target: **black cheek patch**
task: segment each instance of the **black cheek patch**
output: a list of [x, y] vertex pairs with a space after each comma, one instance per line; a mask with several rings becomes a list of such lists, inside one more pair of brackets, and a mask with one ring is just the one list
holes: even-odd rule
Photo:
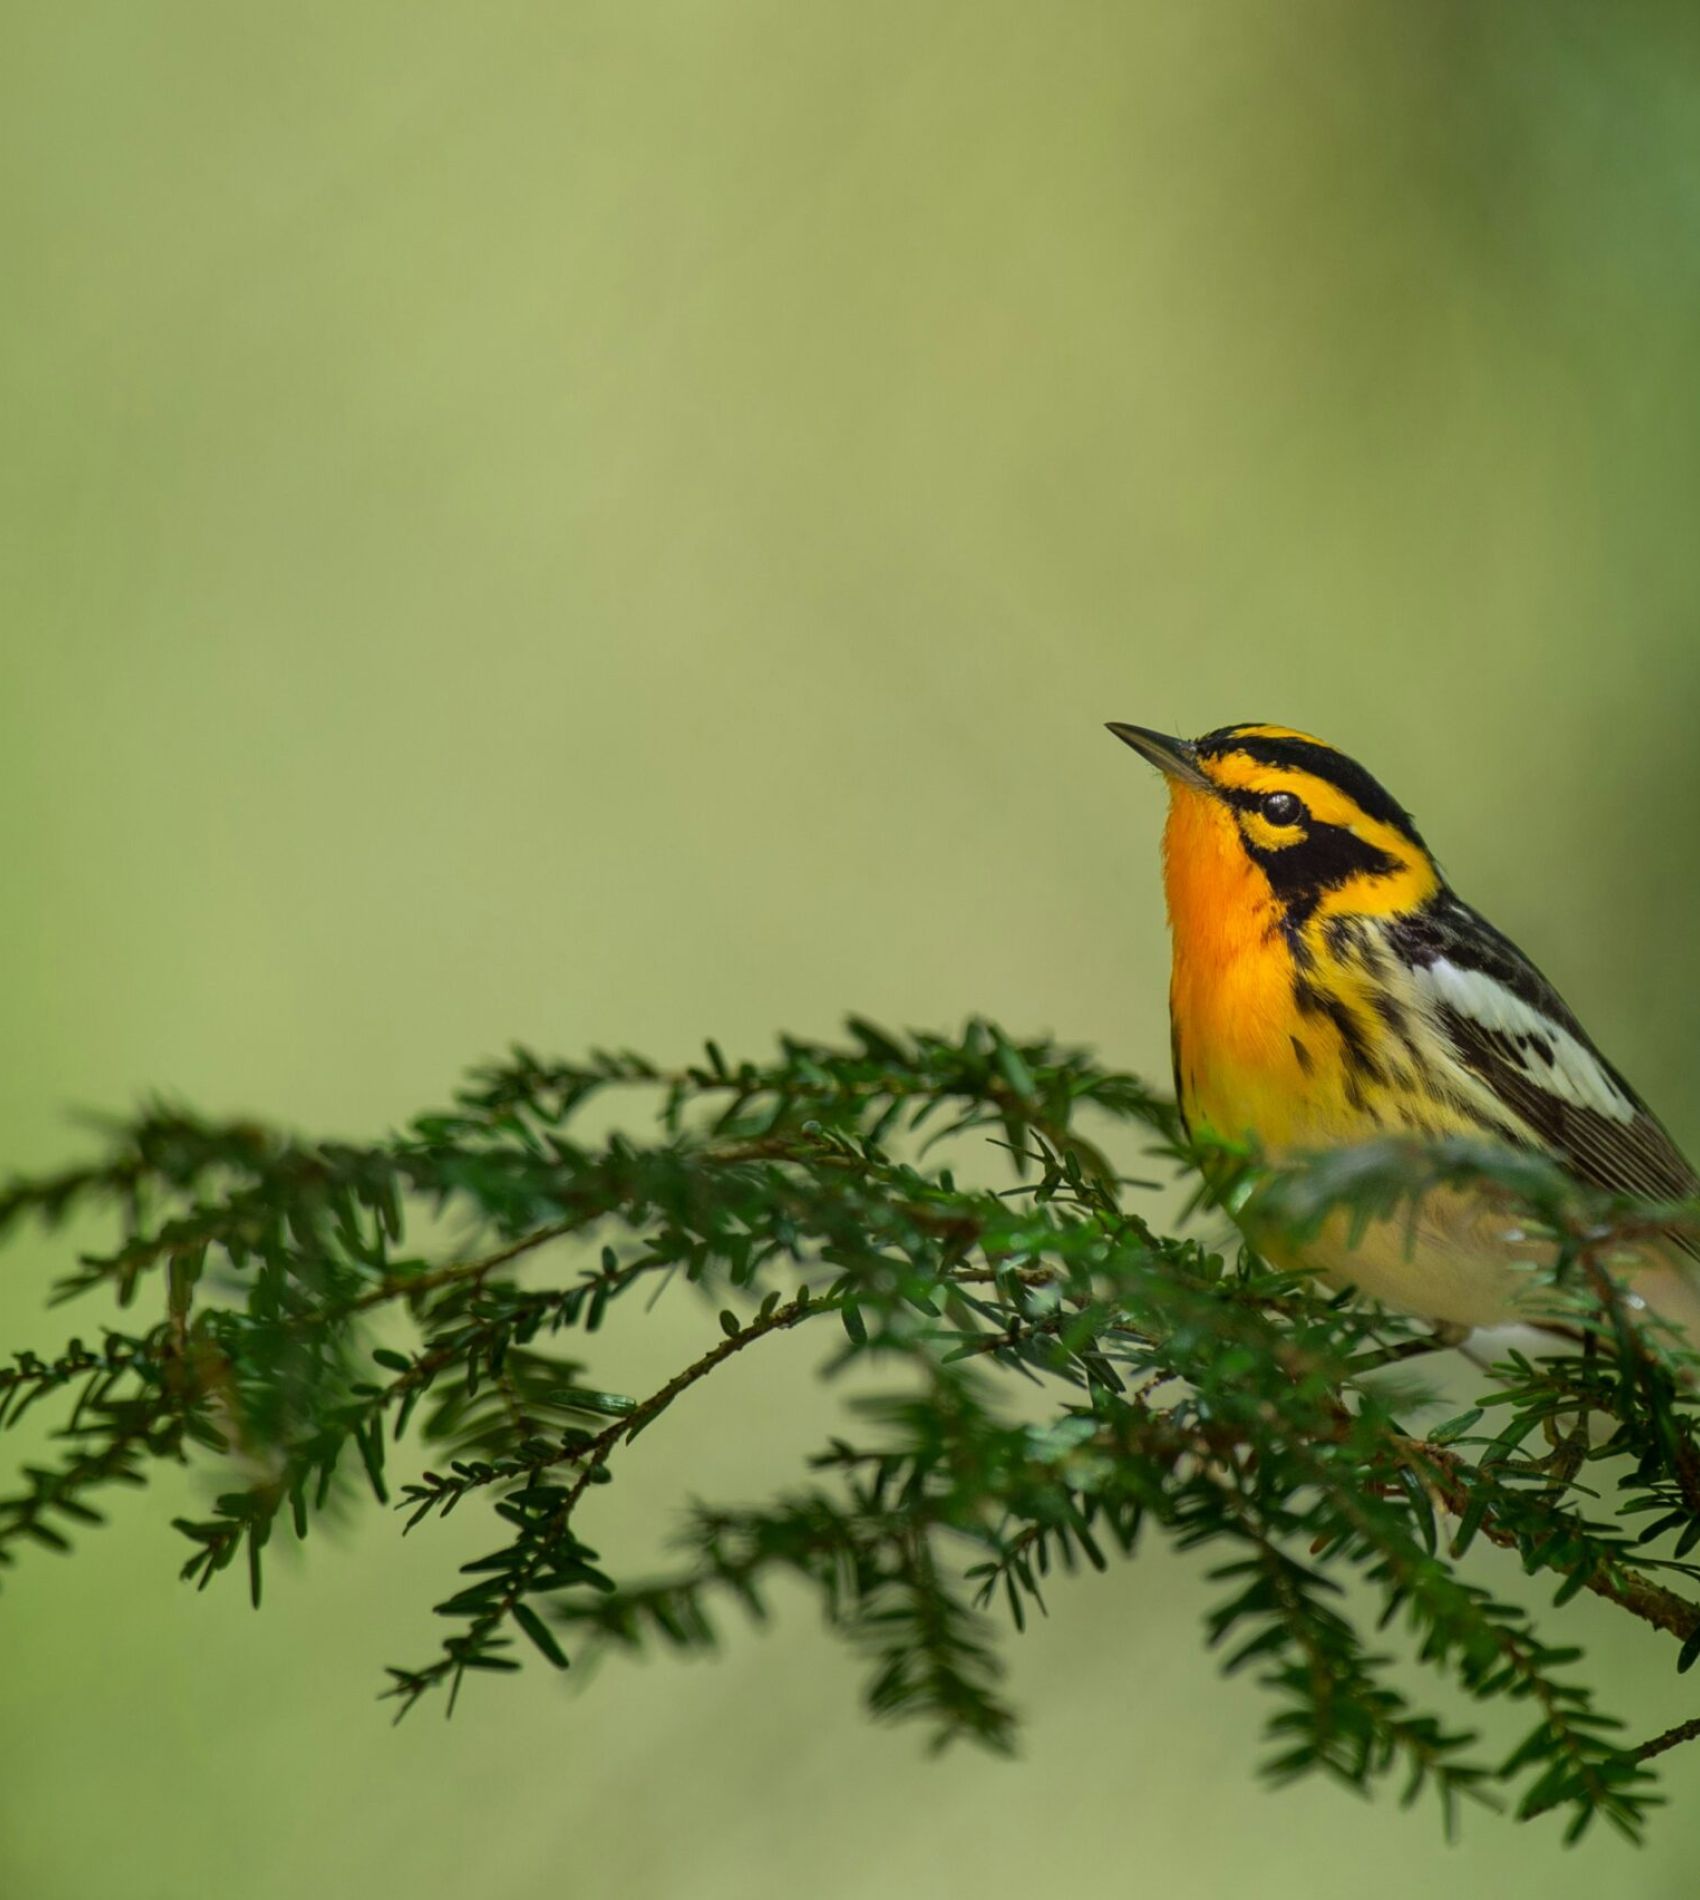
[[1399, 861], [1342, 826], [1313, 824], [1306, 835], [1289, 846], [1269, 850], [1245, 840], [1247, 850], [1268, 877], [1272, 890], [1287, 912], [1289, 928], [1308, 919], [1323, 894], [1359, 879], [1394, 876], [1402, 867]]

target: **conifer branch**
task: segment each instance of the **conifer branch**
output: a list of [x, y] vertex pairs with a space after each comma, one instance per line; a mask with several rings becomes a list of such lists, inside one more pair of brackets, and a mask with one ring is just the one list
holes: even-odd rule
[[[1017, 1720], [1001, 1690], [1001, 1616], [1019, 1631], [1059, 1570], [1135, 1557], [1143, 1538], [1214, 1552], [1205, 1636], [1272, 1698], [1267, 1774], [1436, 1791], [1446, 1820], [1505, 1791], [1523, 1819], [1562, 1807], [1572, 1838], [1598, 1817], [1638, 1837], [1654, 1800], [1651, 1761], [1700, 1734], [1700, 1719], [1625, 1747], [1578, 1651], [1544, 1632], [1583, 1591], [1672, 1637], [1679, 1671], [1700, 1657], [1700, 1465], [1691, 1346], [1641, 1313], [1606, 1265], [1621, 1240], [1694, 1222], [1698, 1209], [1600, 1201], [1539, 1159], [1459, 1142], [1385, 1142], [1269, 1169], [1254, 1152], [1185, 1139], [1169, 1101], [1082, 1053], [971, 1022], [960, 1036], [901, 1035], [855, 1020], [841, 1045], [784, 1039], [774, 1060], [660, 1068], [628, 1052], [553, 1063], [522, 1050], [477, 1072], [449, 1106], [378, 1142], [319, 1141], [157, 1104], [106, 1128], [103, 1155], [0, 1190], [0, 1237], [29, 1225], [68, 1237], [59, 1298], [109, 1296], [146, 1317], [0, 1366], [0, 1433], [45, 1420], [51, 1452], [22, 1463], [0, 1501], [0, 1567], [29, 1546], [63, 1552], [101, 1521], [103, 1492], [186, 1462], [210, 1484], [204, 1514], [179, 1520], [197, 1587], [239, 1566], [257, 1605], [272, 1538], [300, 1539], [365, 1495], [411, 1528], [460, 1508], [485, 1514], [491, 1543], [436, 1606], [445, 1634], [433, 1659], [389, 1674], [398, 1709], [539, 1654], [716, 1644], [727, 1606], [763, 1619], [777, 1577], [801, 1578], [866, 1663], [869, 1710], [1002, 1750]], [[1409, 1426], [1424, 1401], [1387, 1385], [1445, 1345], [1425, 1327], [1142, 1213], [1152, 1160], [1189, 1184], [1195, 1209], [1243, 1208], [1296, 1247], [1324, 1219], [1404, 1219], [1434, 1190], [1495, 1196], [1552, 1242], [1553, 1356], [1510, 1359], [1461, 1419]], [[646, 1427], [758, 1339], [811, 1337], [822, 1378], [857, 1365], [876, 1382], [824, 1448], [799, 1447], [799, 1482], [765, 1503], [692, 1512], [676, 1574], [635, 1578], [588, 1542], [599, 1495]], [[643, 1398], [607, 1390], [591, 1373], [611, 1311], [636, 1324], [661, 1296], [701, 1300], [721, 1336]], [[612, 1089], [653, 1098], [654, 1134], [582, 1139], [585, 1106]], [[1498, 1701], [1521, 1702], [1533, 1723], [1505, 1761], [1487, 1760], [1461, 1709]], [[1557, 1588], [1539, 1620], [1498, 1593], [1511, 1559]], [[1459, 1562], [1478, 1541], [1501, 1553], [1465, 1577]], [[1421, 1664], [1427, 1692], [1412, 1692], [1400, 1654]]]

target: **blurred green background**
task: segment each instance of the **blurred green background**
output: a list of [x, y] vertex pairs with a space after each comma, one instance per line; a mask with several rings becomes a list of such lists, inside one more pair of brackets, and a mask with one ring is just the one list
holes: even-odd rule
[[[1099, 727], [1112, 716], [1191, 731], [1250, 717], [1309, 726], [1364, 756], [1416, 810], [1460, 886], [1530, 947], [1693, 1147], [1700, 805], [1700, 31], [1691, 8], [1156, 0], [1119, 4], [339, 0], [271, 9], [188, 0], [11, 9], [0, 76], [7, 295], [0, 304], [0, 843], [6, 878], [0, 1024], [0, 1161], [33, 1167], [75, 1152], [67, 1108], [127, 1105], [147, 1088], [357, 1134], [444, 1099], [460, 1067], [516, 1038], [566, 1053], [606, 1039], [677, 1057], [713, 1032], [734, 1052], [863, 1012], [941, 1026], [981, 1009], [1161, 1075], [1167, 1063], [1155, 784]], [[1447, 1850], [1432, 1812], [1254, 1786], [1258, 1697], [1201, 1655], [1194, 1574], [1160, 1557], [1068, 1590], [1017, 1652], [1014, 1691], [1032, 1716], [1022, 1761], [923, 1760], [916, 1736], [872, 1729], [807, 1604], [709, 1666], [615, 1666], [577, 1695], [538, 1670], [392, 1732], [372, 1696], [380, 1663], [421, 1656], [456, 1533], [368, 1521], [275, 1578], [266, 1612], [180, 1588], [163, 1493], [64, 1561], [29, 1562], [0, 1602], [0, 1889], [12, 1900], [395, 1894], [891, 1897], [1134, 1891], [1193, 1896], [1693, 1893], [1700, 1758], [1671, 1758], [1672, 1812], [1644, 1852], [1479, 1819]], [[775, 1355], [707, 1388], [604, 1503], [604, 1549], [648, 1549], [671, 1499], [760, 1497], [820, 1432], [806, 1367]], [[1582, 1612], [1617, 1703], [1653, 1730], [1690, 1712], [1658, 1638]], [[4, 1260], [2, 1343], [46, 1345], [80, 1321], [40, 1312], [51, 1249]], [[638, 1385], [704, 1323], [688, 1303], [609, 1344], [608, 1381]]]

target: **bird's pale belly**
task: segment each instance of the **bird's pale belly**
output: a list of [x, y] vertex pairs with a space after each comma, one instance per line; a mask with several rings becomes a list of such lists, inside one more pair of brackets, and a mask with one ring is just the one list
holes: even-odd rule
[[1552, 1244], [1526, 1238], [1512, 1216], [1471, 1194], [1441, 1189], [1426, 1196], [1414, 1220], [1408, 1214], [1370, 1222], [1353, 1240], [1349, 1214], [1335, 1213], [1318, 1233], [1298, 1246], [1250, 1228], [1249, 1237], [1277, 1266], [1314, 1271], [1333, 1285], [1353, 1287], [1397, 1309], [1442, 1322], [1474, 1328], [1538, 1319], [1554, 1303], [1539, 1271], [1553, 1259]]
[[[1348, 1214], [1334, 1214], [1319, 1233], [1297, 1245], [1247, 1224], [1248, 1236], [1273, 1263], [1288, 1270], [1311, 1270], [1332, 1285], [1354, 1288], [1406, 1313], [1473, 1329], [1555, 1322], [1566, 1304], [1544, 1273], [1555, 1259], [1554, 1243], [1524, 1234], [1513, 1213], [1468, 1191], [1441, 1189], [1426, 1195], [1418, 1215], [1373, 1221], [1352, 1239]], [[1700, 1293], [1688, 1264], [1659, 1242], [1619, 1247], [1608, 1264], [1614, 1277], [1648, 1308], [1700, 1340]]]
[[[1470, 1108], [1480, 1082], [1459, 1070], [1446, 1090], [1404, 1088], [1390, 1064], [1379, 1079], [1349, 1092], [1343, 1052], [1322, 1043], [1308, 1050], [1244, 965], [1234, 965], [1238, 987], [1217, 979], [1176, 990], [1176, 1022], [1205, 1025], [1177, 1038], [1177, 1080], [1190, 1127], [1238, 1138], [1250, 1136], [1273, 1163], [1387, 1136], [1484, 1136], [1488, 1124]], [[1456, 1188], [1426, 1194], [1417, 1210], [1370, 1223], [1353, 1238], [1351, 1214], [1342, 1211], [1298, 1247], [1271, 1231], [1247, 1235], [1279, 1267], [1312, 1270], [1333, 1285], [1353, 1287], [1407, 1313], [1473, 1329], [1551, 1320], [1564, 1303], [1542, 1271], [1554, 1262], [1553, 1243], [1524, 1235], [1515, 1211], [1482, 1192]], [[1609, 1265], [1654, 1310], [1700, 1341], [1700, 1291], [1692, 1264], [1658, 1242], [1619, 1251]], [[1499, 1125], [1516, 1120], [1504, 1105], [1494, 1105]]]
[[[1367, 1223], [1354, 1237], [1352, 1215], [1342, 1210], [1300, 1245], [1248, 1223], [1248, 1237], [1276, 1266], [1315, 1272], [1332, 1285], [1354, 1288], [1404, 1312], [1474, 1329], [1551, 1319], [1560, 1303], [1542, 1274], [1555, 1260], [1553, 1243], [1525, 1234], [1515, 1213], [1481, 1193], [1465, 1189], [1437, 1189], [1424, 1196], [1418, 1210]], [[1351, 1144], [1364, 1131], [1347, 1127], [1351, 1115], [1325, 1096], [1247, 1085], [1243, 1076], [1235, 1087], [1217, 1090], [1209, 1112], [1200, 1101], [1190, 1108], [1197, 1122], [1254, 1132], [1273, 1161]], [[1700, 1339], [1700, 1293], [1687, 1270], [1660, 1246], [1621, 1250], [1610, 1265], [1656, 1309]], [[1479, 1135], [1479, 1127], [1427, 1101], [1424, 1126], [1400, 1113], [1402, 1104], [1383, 1096], [1383, 1133]]]
[[[1503, 1323], [1528, 1295], [1532, 1269], [1543, 1263], [1541, 1249], [1519, 1244], [1515, 1223], [1502, 1215], [1492, 1222], [1479, 1200], [1460, 1193], [1427, 1195], [1414, 1220], [1404, 1211], [1396, 1219], [1372, 1221], [1353, 1240], [1351, 1215], [1341, 1211], [1299, 1247], [1247, 1220], [1247, 1236], [1272, 1263], [1291, 1270], [1309, 1269], [1336, 1286], [1353, 1286], [1401, 1310], [1472, 1328]], [[1272, 1161], [1350, 1144], [1353, 1137], [1335, 1103], [1308, 1091], [1239, 1075], [1230, 1088], [1205, 1075], [1187, 1107], [1190, 1125], [1253, 1135]]]

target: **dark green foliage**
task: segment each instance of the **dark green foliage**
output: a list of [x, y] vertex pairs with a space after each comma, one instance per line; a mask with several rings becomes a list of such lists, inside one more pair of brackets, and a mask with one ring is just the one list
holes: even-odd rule
[[[1648, 1761], [1697, 1725], [1632, 1748], [1595, 1700], [1579, 1650], [1558, 1645], [1458, 1561], [1474, 1542], [1497, 1546], [1552, 1582], [1555, 1610], [1587, 1590], [1665, 1632], [1675, 1668], [1700, 1656], [1700, 1466], [1682, 1342], [1643, 1319], [1608, 1272], [1611, 1242], [1683, 1212], [1592, 1202], [1542, 1162], [1463, 1145], [1378, 1144], [1275, 1175], [1242, 1152], [1186, 1144], [1168, 1102], [1083, 1056], [973, 1022], [959, 1039], [892, 1034], [855, 1021], [846, 1047], [787, 1041], [773, 1063], [731, 1065], [712, 1043], [703, 1066], [666, 1074], [630, 1054], [552, 1065], [521, 1051], [398, 1137], [361, 1148], [156, 1110], [113, 1128], [103, 1160], [0, 1193], [0, 1229], [118, 1214], [120, 1238], [78, 1258], [58, 1289], [157, 1317], [0, 1368], [0, 1426], [50, 1415], [55, 1461], [25, 1465], [0, 1507], [0, 1565], [29, 1543], [65, 1550], [110, 1484], [145, 1484], [157, 1460], [196, 1462], [224, 1487], [201, 1519], [179, 1521], [197, 1585], [236, 1565], [259, 1603], [265, 1548], [362, 1493], [415, 1528], [463, 1507], [487, 1514], [491, 1543], [437, 1607], [445, 1632], [435, 1656], [389, 1672], [398, 1709], [534, 1654], [561, 1669], [585, 1647], [711, 1646], [733, 1607], [761, 1619], [776, 1576], [801, 1577], [868, 1662], [870, 1709], [1007, 1749], [1015, 1718], [1000, 1694], [999, 1623], [1022, 1628], [1053, 1573], [1133, 1555], [1143, 1534], [1216, 1552], [1204, 1630], [1229, 1670], [1250, 1670], [1274, 1698], [1267, 1773], [1436, 1790], [1449, 1820], [1462, 1800], [1566, 1811], [1572, 1837], [1598, 1815], [1636, 1836], [1654, 1798]], [[1258, 1219], [1299, 1235], [1335, 1208], [1385, 1216], [1441, 1183], [1503, 1196], [1560, 1242], [1552, 1289], [1575, 1330], [1563, 1357], [1509, 1361], [1475, 1408], [1423, 1432], [1378, 1369], [1429, 1349], [1424, 1326], [1148, 1225], [1110, 1151], [1130, 1137], [1214, 1204], [1258, 1200]], [[807, 1334], [828, 1378], [854, 1362], [886, 1375], [884, 1395], [847, 1404], [843, 1429], [765, 1507], [693, 1511], [675, 1575], [629, 1578], [589, 1543], [595, 1499], [636, 1437], [728, 1359], [772, 1336]], [[647, 1397], [601, 1390], [591, 1370], [609, 1310], [641, 1312], [677, 1284], [702, 1300], [702, 1352]], [[1476, 1733], [1412, 1699], [1413, 1660], [1475, 1701], [1520, 1704], [1520, 1739], [1496, 1762]], [[615, 1089], [658, 1112], [652, 1139], [583, 1134], [585, 1105]], [[966, 1186], [944, 1156], [989, 1178]]]

